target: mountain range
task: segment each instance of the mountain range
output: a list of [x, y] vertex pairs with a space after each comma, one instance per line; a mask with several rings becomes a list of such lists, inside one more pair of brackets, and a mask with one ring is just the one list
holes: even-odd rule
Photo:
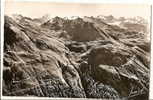
[[[64, 18], [58, 17], [50, 18], [48, 15], [41, 18], [31, 18], [20, 15], [6, 16], [5, 15], [4, 34], [4, 45], [3, 90], [3, 96], [29, 96], [46, 97], [79, 98], [94, 98], [140, 100], [148, 100], [149, 88], [150, 54], [150, 41], [147, 37], [149, 33], [148, 29], [148, 25], [143, 18], [129, 19], [121, 18], [117, 19], [112, 16], [82, 17]], [[119, 22], [121, 24], [113, 24]]]

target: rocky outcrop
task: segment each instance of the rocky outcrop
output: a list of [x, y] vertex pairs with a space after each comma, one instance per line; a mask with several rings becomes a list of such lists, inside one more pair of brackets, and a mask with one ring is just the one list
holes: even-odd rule
[[[120, 48], [113, 46], [106, 45], [108, 46], [104, 46], [95, 48], [90, 52], [88, 61], [91, 66], [91, 70], [93, 71], [93, 77], [99, 81], [106, 84], [110, 85], [116, 89], [121, 95], [126, 97], [131, 95], [130, 94], [130, 93], [134, 91], [132, 90], [134, 88], [140, 89], [142, 93], [147, 93], [149, 88], [148, 85], [146, 85], [149, 80], [149, 79], [146, 78], [150, 75], [149, 74], [148, 66], [143, 65], [143, 64], [139, 58], [135, 55], [125, 50], [128, 50], [126, 49]], [[138, 90], [133, 90], [137, 92], [139, 92], [139, 90]]]
[[41, 25], [39, 25], [29, 18], [30, 19], [20, 16], [23, 21], [20, 21], [15, 18], [11, 18], [5, 15], [4, 36], [4, 51], [3, 84], [3, 96], [28, 96], [51, 97], [62, 97], [85, 98], [96, 98], [119, 99], [125, 99], [140, 100], [140, 98], [143, 100], [147, 100], [149, 91], [149, 84], [150, 42], [145, 39], [143, 35], [137, 32], [132, 33], [127, 30], [120, 28], [119, 26], [115, 27], [107, 24], [98, 19], [89, 17], [72, 19], [71, 20], [58, 17], [49, 20]]

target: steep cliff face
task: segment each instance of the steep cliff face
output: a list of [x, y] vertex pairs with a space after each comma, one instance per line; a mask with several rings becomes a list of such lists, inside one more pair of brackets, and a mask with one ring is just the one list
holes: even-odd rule
[[3, 94], [6, 95], [28, 95], [41, 96], [62, 97], [85, 97], [85, 93], [84, 93], [79, 74], [76, 70], [74, 65], [72, 65], [67, 56], [69, 55], [68, 50], [62, 42], [55, 38], [46, 36], [46, 35], [30, 28], [31, 27], [24, 26], [15, 22], [10, 18], [6, 16], [5, 27], [5, 42], [4, 63], [3, 82], [4, 80], [3, 89]]
[[[137, 32], [133, 33], [121, 28], [112, 26], [105, 23], [95, 18], [89, 18], [91, 17], [72, 19], [70, 20], [57, 17], [53, 19], [49, 20], [41, 25], [39, 25], [29, 18], [23, 21], [20, 21], [14, 18], [9, 17], [5, 15], [4, 40], [4, 56], [3, 79], [3, 96], [29, 96], [52, 97], [63, 97], [86, 98], [111, 98], [109, 99], [121, 98], [139, 100], [140, 98], [144, 100], [147, 99], [149, 91], [149, 81], [150, 43], [146, 41], [144, 37]], [[137, 35], [134, 37], [132, 37], [133, 34]], [[22, 20], [25, 19], [23, 16]]]

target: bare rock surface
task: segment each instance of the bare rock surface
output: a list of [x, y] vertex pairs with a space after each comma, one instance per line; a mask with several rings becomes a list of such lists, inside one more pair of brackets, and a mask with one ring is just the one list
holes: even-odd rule
[[141, 33], [137, 32], [128, 31], [127, 29], [123, 29], [118, 26], [109, 25], [98, 18], [88, 17], [72, 19], [66, 19], [58, 17], [53, 18], [46, 21], [42, 23], [44, 20], [38, 24], [38, 19], [33, 19], [21, 16], [9, 17], [5, 15], [4, 36], [4, 56], [3, 79], [3, 96], [28, 96], [51, 97], [62, 97], [85, 98], [98, 98], [121, 99], [142, 100], [147, 100], [149, 91], [149, 83], [150, 45], [150, 41], [146, 41], [145, 35]]

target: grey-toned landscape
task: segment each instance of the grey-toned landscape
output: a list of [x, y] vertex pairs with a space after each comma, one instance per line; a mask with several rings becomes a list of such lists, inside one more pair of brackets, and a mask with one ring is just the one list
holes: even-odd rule
[[117, 18], [112, 15], [104, 16], [105, 15], [93, 16], [85, 16], [81, 17], [77, 16], [67, 17], [50, 17], [48, 14], [39, 18], [32, 18], [18, 14], [4, 16], [4, 51], [3, 81], [2, 85], [3, 89], [3, 96], [15, 96], [36, 97], [81, 98], [90, 98], [113, 99], [138, 100], [148, 100], [149, 90], [150, 53], [149, 21], [141, 17], [133, 17], [129, 18], [121, 17]]

